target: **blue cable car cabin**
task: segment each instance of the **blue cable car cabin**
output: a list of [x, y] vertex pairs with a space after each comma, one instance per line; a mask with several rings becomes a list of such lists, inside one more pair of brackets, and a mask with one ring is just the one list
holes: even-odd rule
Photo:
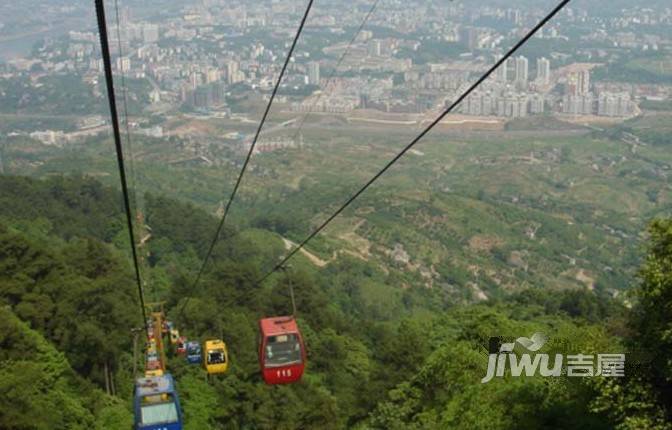
[[175, 389], [174, 381], [170, 373], [160, 376], [137, 378], [135, 388], [134, 407], [135, 421], [134, 430], [182, 430], [182, 415], [178, 395]]
[[200, 364], [202, 361], [202, 351], [200, 343], [196, 341], [189, 341], [186, 345], [186, 352], [187, 362], [191, 364]]

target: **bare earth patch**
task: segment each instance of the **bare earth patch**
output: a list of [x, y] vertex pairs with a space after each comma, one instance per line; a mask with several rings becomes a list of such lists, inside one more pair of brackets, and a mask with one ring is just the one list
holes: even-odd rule
[[471, 250], [479, 252], [490, 252], [494, 248], [503, 244], [502, 240], [494, 236], [479, 235], [475, 235], [470, 238], [469, 242], [469, 246]]
[[[305, 256], [314, 264], [319, 267], [324, 267], [329, 263], [323, 260], [315, 255], [311, 253], [304, 248], [299, 251]], [[286, 250], [290, 250], [296, 246], [297, 244], [285, 238], [283, 238], [284, 245]]]
[[580, 282], [584, 284], [588, 289], [592, 290], [594, 289], [595, 281], [584, 269], [579, 269], [575, 276], [575, 279]]

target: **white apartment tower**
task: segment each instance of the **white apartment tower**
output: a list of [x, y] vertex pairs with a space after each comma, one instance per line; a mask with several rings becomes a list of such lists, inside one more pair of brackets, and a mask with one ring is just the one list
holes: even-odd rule
[[311, 62], [309, 63], [308, 64], [308, 78], [309, 84], [314, 85], [319, 85], [320, 81], [320, 66], [319, 62]]
[[541, 85], [546, 85], [550, 84], [550, 62], [546, 57], [541, 57], [537, 59], [537, 80]]
[[584, 95], [590, 92], [590, 70], [583, 70], [578, 73], [578, 77], [577, 88], [579, 95]]
[[[507, 59], [498, 67], [495, 73], [496, 73], [496, 80], [503, 83], [507, 82], [508, 75], [509, 59]], [[498, 61], [502, 58], [498, 58], [497, 61]]]
[[523, 56], [519, 56], [519, 57], [515, 59], [515, 82], [518, 84], [526, 84], [528, 81], [529, 67], [529, 63], [527, 58]]

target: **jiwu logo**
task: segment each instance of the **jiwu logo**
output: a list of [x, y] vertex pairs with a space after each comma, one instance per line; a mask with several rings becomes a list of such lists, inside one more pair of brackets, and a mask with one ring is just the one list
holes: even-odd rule
[[[508, 361], [511, 376], [519, 378], [523, 373], [527, 376], [532, 376], [538, 373], [546, 378], [550, 376], [557, 377], [563, 374], [564, 355], [556, 353], [552, 361], [552, 367], [548, 367], [551, 360], [549, 354], [537, 353], [544, 345], [548, 339], [543, 333], [534, 333], [530, 338], [524, 337], [517, 338], [515, 342], [501, 344], [498, 352], [489, 354], [487, 371], [485, 377], [480, 382], [487, 383], [495, 377], [504, 377]], [[620, 377], [624, 376], [624, 368], [625, 354], [597, 354], [597, 369], [594, 373], [594, 355], [577, 354], [567, 356], [566, 375], [574, 377], [603, 376], [613, 376]], [[519, 356], [513, 351], [516, 344], [520, 345], [527, 351]], [[530, 352], [536, 353], [533, 358]]]
[[503, 377], [508, 360], [512, 376], [516, 377], [520, 376], [524, 371], [526, 376], [533, 376], [539, 368], [542, 376], [560, 376], [562, 369], [563, 358], [561, 354], [556, 354], [554, 366], [549, 370], [549, 354], [536, 354], [533, 360], [529, 353], [522, 354], [520, 358], [513, 352], [516, 342], [529, 351], [534, 352], [538, 351], [547, 341], [547, 337], [541, 333], [535, 333], [531, 338], [523, 337], [519, 337], [515, 342], [502, 344], [498, 354], [489, 354], [487, 374], [481, 381], [483, 384], [489, 382], [494, 376]]

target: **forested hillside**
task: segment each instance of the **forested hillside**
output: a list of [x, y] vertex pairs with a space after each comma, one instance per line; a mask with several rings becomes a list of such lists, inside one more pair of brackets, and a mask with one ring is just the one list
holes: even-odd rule
[[[650, 228], [648, 257], [628, 302], [588, 289], [551, 290], [532, 287], [486, 303], [454, 305], [440, 288], [410, 287], [378, 266], [344, 254], [320, 269], [301, 256], [287, 274], [276, 275], [260, 286], [256, 281], [286, 252], [279, 233], [257, 228], [224, 231], [201, 283], [195, 290], [191, 284], [216, 227], [217, 219], [200, 209], [159, 195], [144, 196], [146, 231], [138, 226], [138, 238], [152, 234], [141, 249], [148, 300], [165, 300], [169, 316], [191, 340], [220, 336], [228, 343], [232, 367], [228, 374], [206, 380], [204, 370], [171, 356], [169, 365], [181, 396], [187, 429], [433, 429], [456, 428], [509, 429], [565, 428], [584, 429], [671, 429], [670, 390], [672, 346], [669, 339], [670, 315], [666, 307], [672, 306], [672, 221], [657, 221]], [[43, 180], [1, 176], [0, 189], [0, 428], [129, 429], [134, 365], [141, 366], [141, 353], [134, 362], [132, 329], [142, 325], [128, 252], [128, 246], [119, 193], [88, 177], [55, 177]], [[526, 337], [539, 330], [549, 336], [548, 350], [558, 354], [639, 351], [650, 365], [634, 368], [635, 362], [627, 361], [626, 378], [584, 378], [504, 377], [482, 385], [487, 366], [490, 337]], [[256, 322], [262, 316], [290, 313], [289, 281], [294, 287], [300, 324], [308, 349], [308, 366], [302, 382], [289, 386], [265, 386], [258, 372]], [[55, 411], [47, 416], [35, 411]]]

